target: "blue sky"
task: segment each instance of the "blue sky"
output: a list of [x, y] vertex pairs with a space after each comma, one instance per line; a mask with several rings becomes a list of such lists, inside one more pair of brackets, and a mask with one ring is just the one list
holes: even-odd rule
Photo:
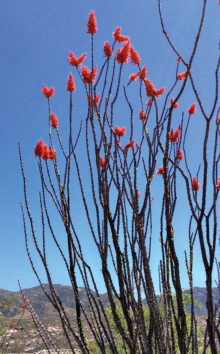
[[[104, 59], [103, 50], [104, 41], [108, 40], [112, 43], [112, 33], [118, 25], [122, 27], [122, 33], [131, 37], [131, 41], [142, 58], [142, 65], [147, 64], [150, 78], [156, 87], [169, 86], [175, 79], [176, 57], [169, 47], [162, 34], [157, 7], [157, 1], [147, 0], [136, 0], [107, 1], [99, 0], [94, 1], [56, 0], [1, 0], [0, 9], [0, 45], [1, 49], [0, 64], [0, 115], [1, 119], [0, 142], [1, 179], [0, 190], [1, 205], [0, 220], [1, 255], [0, 260], [0, 288], [18, 291], [17, 278], [24, 288], [38, 285], [27, 258], [24, 242], [23, 227], [19, 201], [23, 200], [23, 188], [20, 170], [17, 143], [21, 143], [25, 170], [27, 177], [29, 199], [32, 213], [37, 219], [35, 225], [40, 231], [38, 193], [40, 182], [37, 170], [37, 160], [34, 156], [34, 146], [39, 138], [47, 139], [47, 108], [46, 101], [42, 94], [42, 84], [55, 87], [55, 93], [52, 104], [52, 111], [56, 112], [59, 119], [61, 134], [65, 134], [68, 122], [68, 96], [66, 92], [66, 82], [70, 71], [75, 72], [67, 61], [69, 49], [77, 55], [90, 51], [90, 38], [86, 31], [86, 25], [91, 8], [95, 11], [99, 29], [95, 37], [95, 60], [99, 69]], [[198, 51], [193, 64], [193, 75], [205, 108], [209, 112], [213, 101], [214, 85], [214, 71], [218, 57], [219, 11], [218, 0], [208, 1], [206, 18]], [[166, 26], [170, 37], [185, 60], [189, 59], [201, 12], [201, 0], [170, 0], [161, 2]], [[199, 108], [193, 118], [188, 139], [189, 157], [193, 176], [197, 172], [201, 152], [199, 146], [204, 127]], [[82, 241], [88, 261], [94, 265], [97, 279], [102, 290], [103, 286], [94, 248], [82, 215], [82, 206], [79, 201], [74, 211], [78, 224], [78, 231], [83, 234]], [[48, 240], [48, 257], [54, 272], [53, 279], [55, 283], [68, 284], [68, 279], [56, 255], [52, 244]], [[187, 213], [183, 208], [185, 197], [180, 193], [180, 203], [177, 209], [175, 230], [180, 234], [187, 226]], [[76, 129], [83, 117], [85, 102], [85, 94], [79, 88], [74, 95], [76, 111]], [[195, 286], [205, 286], [205, 279], [201, 267], [200, 251], [196, 246]], [[196, 100], [189, 87], [180, 102], [178, 117]], [[161, 253], [156, 230], [152, 268], [153, 275], [157, 277], [157, 262]], [[175, 240], [181, 264], [184, 267], [183, 248], [185, 242], [183, 238]], [[117, 107], [117, 114], [122, 119], [117, 121], [120, 127], [126, 123], [123, 105]], [[128, 74], [137, 71], [131, 63], [127, 65], [123, 79], [127, 81]], [[155, 204], [162, 190], [157, 181], [155, 192]], [[183, 270], [183, 286], [188, 287], [187, 279]], [[62, 229], [57, 221], [57, 231]], [[73, 185], [73, 189], [77, 194], [77, 186]], [[90, 67], [89, 59], [84, 63]], [[163, 159], [156, 164], [160, 167]], [[182, 65], [180, 71], [186, 71]], [[140, 109], [134, 102], [135, 109]], [[38, 258], [33, 255], [37, 263]]]

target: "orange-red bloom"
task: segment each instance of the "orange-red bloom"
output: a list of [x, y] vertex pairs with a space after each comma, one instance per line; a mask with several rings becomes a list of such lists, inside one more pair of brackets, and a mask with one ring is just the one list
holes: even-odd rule
[[92, 10], [89, 15], [88, 23], [87, 24], [87, 29], [88, 27], [87, 33], [92, 34], [92, 35], [96, 33], [97, 31], [97, 23], [95, 15], [95, 12]]
[[67, 91], [71, 92], [75, 91], [76, 87], [75, 89], [75, 84], [74, 82], [72, 73], [70, 73], [68, 78], [67, 85]]
[[192, 190], [195, 191], [196, 191], [200, 189], [200, 185], [197, 180], [197, 177], [194, 177], [192, 181]]
[[109, 57], [113, 55], [113, 52], [111, 47], [108, 41], [107, 41], [105, 42], [104, 43], [104, 54], [108, 57]]
[[[181, 72], [183, 73], [179, 73], [177, 76], [177, 80], [180, 80], [181, 81], [187, 77], [188, 73], [186, 72]], [[192, 70], [189, 71], [192, 72]]]
[[163, 166], [161, 167], [157, 170], [157, 174], [159, 175], [163, 175], [164, 171], [164, 167]]
[[116, 42], [117, 42], [121, 43], [126, 41], [130, 41], [130, 38], [127, 36], [121, 35], [121, 27], [117, 27], [115, 31], [113, 32], [113, 36]]
[[51, 124], [54, 129], [56, 129], [58, 126], [58, 120], [55, 114], [53, 113], [51, 113], [49, 117], [51, 122], [53, 123]]
[[145, 111], [144, 110], [140, 110], [139, 113], [139, 119], [141, 120], [145, 120], [146, 121], [148, 117]]
[[141, 60], [139, 55], [137, 51], [135, 51], [133, 46], [131, 46], [130, 49], [130, 57], [131, 61], [134, 65], [138, 65], [136, 64], [140, 63]]
[[91, 83], [95, 81], [95, 79], [97, 72], [97, 68], [95, 67], [93, 68], [93, 72], [92, 70], [90, 71], [87, 67], [81, 66], [81, 73], [84, 83], [87, 84]]
[[183, 154], [181, 149], [179, 149], [177, 153], [177, 158], [178, 160], [182, 160], [183, 158]]
[[114, 130], [117, 136], [118, 135], [120, 137], [125, 135], [126, 128], [125, 127], [121, 128], [119, 126], [115, 126]]
[[87, 54], [87, 53], [82, 54], [81, 56], [77, 58], [74, 54], [73, 52], [69, 51], [69, 56], [68, 60], [69, 62], [72, 66], [76, 66], [81, 65], [85, 58], [86, 58]]
[[177, 62], [181, 62], [181, 58], [179, 56], [177, 59]]
[[95, 106], [100, 100], [100, 94], [95, 97], [92, 97], [89, 93], [88, 97], [88, 101], [90, 105], [91, 106]]
[[106, 162], [105, 161], [101, 155], [99, 159], [100, 161], [100, 167], [103, 168], [104, 167]]
[[140, 195], [140, 192], [138, 190], [137, 192], [137, 196], [139, 199]]
[[56, 153], [54, 149], [50, 147], [49, 150], [49, 159], [54, 160], [56, 159]]
[[220, 191], [220, 177], [217, 178], [217, 182], [216, 186], [219, 191]]
[[127, 150], [130, 148], [132, 148], [134, 144], [134, 140], [132, 141], [131, 141], [127, 144], [125, 146], [124, 150], [124, 154], [127, 154]]
[[34, 151], [36, 156], [41, 157], [43, 156], [44, 150], [44, 143], [42, 139], [40, 139], [37, 144], [36, 143], [35, 149]]
[[188, 109], [188, 113], [191, 115], [195, 113], [196, 109], [196, 103], [193, 103]]
[[147, 75], [147, 65], [144, 65], [142, 69], [138, 71], [138, 75], [140, 80], [145, 80], [145, 79]]
[[22, 306], [23, 308], [27, 307], [27, 303], [24, 303], [22, 300]]
[[54, 88], [52, 86], [50, 89], [45, 85], [43, 83], [43, 87], [42, 89], [43, 93], [46, 98], [51, 98], [53, 96], [54, 92]]
[[178, 139], [180, 136], [180, 130], [179, 128], [175, 130], [175, 133], [172, 128], [171, 131], [168, 135], [169, 140], [177, 144], [178, 140]]
[[150, 98], [146, 103], [147, 106], [151, 106], [152, 104], [152, 98]]
[[116, 59], [119, 64], [123, 64], [128, 62], [128, 60], [130, 49], [130, 44], [127, 40], [127, 42], [125, 42], [123, 48], [119, 48], [117, 54]]
[[138, 75], [138, 73], [135, 74], [135, 73], [131, 74], [130, 74], [129, 78], [131, 81], [135, 81], [137, 79]]
[[47, 144], [45, 144], [44, 147], [43, 156], [42, 156], [44, 160], [48, 160], [50, 157], [50, 152], [47, 146]]
[[[178, 108], [179, 104], [176, 102], [173, 107], [174, 108]], [[172, 97], [171, 99], [170, 108], [173, 104], [174, 100]]]
[[162, 96], [160, 95], [165, 91], [166, 87], [160, 88], [161, 89], [156, 89], [149, 79], [145, 79], [144, 82], [145, 80], [146, 88], [145, 86], [146, 90], [146, 93], [148, 97], [152, 97], [153, 96], [158, 97]]

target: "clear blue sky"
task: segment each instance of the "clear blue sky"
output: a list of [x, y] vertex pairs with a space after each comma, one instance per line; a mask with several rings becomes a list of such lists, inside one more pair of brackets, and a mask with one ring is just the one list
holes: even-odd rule
[[[23, 198], [23, 188], [18, 156], [17, 143], [21, 143], [28, 186], [29, 197], [32, 213], [39, 216], [38, 197], [40, 183], [37, 171], [37, 160], [34, 156], [34, 146], [40, 137], [47, 140], [47, 108], [46, 101], [42, 94], [42, 84], [55, 87], [55, 93], [52, 104], [52, 111], [56, 113], [59, 119], [61, 132], [65, 133], [68, 114], [68, 96], [66, 92], [66, 81], [70, 71], [74, 72], [67, 59], [70, 48], [77, 56], [90, 50], [90, 38], [86, 31], [87, 16], [92, 8], [96, 12], [98, 31], [95, 37], [95, 60], [99, 69], [104, 58], [103, 51], [103, 44], [107, 39], [112, 43], [112, 33], [118, 25], [122, 27], [122, 33], [131, 37], [131, 41], [142, 57], [142, 65], [147, 64], [150, 78], [157, 87], [170, 86], [175, 77], [176, 57], [171, 50], [161, 32], [156, 0], [85, 1], [63, 0], [1, 0], [0, 7], [0, 117], [1, 121], [0, 140], [0, 159], [1, 163], [0, 176], [0, 237], [1, 241], [0, 256], [0, 288], [18, 291], [17, 278], [24, 288], [39, 285], [28, 262], [25, 248], [20, 203]], [[206, 110], [209, 113], [214, 91], [214, 71], [218, 54], [218, 37], [220, 32], [219, 17], [220, 7], [217, 0], [209, 0], [206, 17], [198, 52], [193, 63], [193, 74]], [[201, 0], [162, 0], [162, 8], [166, 26], [172, 40], [183, 57], [188, 61], [201, 13]], [[188, 146], [191, 150], [190, 157], [192, 175], [196, 174], [199, 164], [198, 157], [200, 153], [198, 147], [202, 134], [202, 125], [199, 108], [192, 121], [192, 132], [189, 136]], [[88, 261], [95, 266], [97, 279], [101, 289], [103, 285], [100, 278], [99, 268], [88, 230], [83, 218], [79, 203], [74, 210], [78, 223], [78, 229], [83, 235], [83, 244]], [[176, 243], [181, 264], [184, 266], [183, 252], [187, 233], [184, 234], [187, 218], [183, 206], [186, 200], [180, 195], [180, 205], [177, 209], [175, 230], [178, 236]], [[53, 279], [55, 283], [68, 284], [68, 279], [54, 253], [54, 249], [49, 243], [48, 254], [53, 270]], [[204, 286], [205, 279], [200, 264], [199, 248], [196, 246], [195, 286]], [[188, 90], [181, 100], [177, 116], [178, 122], [182, 111], [187, 109], [196, 100], [191, 90]], [[155, 230], [152, 265], [153, 274], [157, 278], [157, 264], [160, 253], [157, 230]], [[83, 105], [86, 100], [79, 88], [75, 93], [76, 117], [83, 119]], [[121, 121], [117, 121], [119, 126], [126, 125], [122, 106], [117, 108]], [[130, 73], [137, 71], [132, 64], [128, 64], [125, 72]], [[155, 191], [155, 204], [158, 196], [161, 191], [159, 183]], [[188, 288], [188, 283], [183, 271], [183, 286]], [[90, 67], [90, 60], [84, 63]], [[41, 229], [36, 220], [36, 227]], [[162, 159], [157, 165], [161, 167]], [[183, 65], [180, 71], [185, 71]], [[134, 106], [137, 110], [141, 107]], [[127, 80], [126, 74], [123, 79]]]

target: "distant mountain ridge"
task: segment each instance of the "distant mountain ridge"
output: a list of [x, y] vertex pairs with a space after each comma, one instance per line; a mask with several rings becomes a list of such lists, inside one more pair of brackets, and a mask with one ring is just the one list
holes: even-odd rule
[[[25, 295], [30, 301], [32, 306], [36, 312], [39, 316], [43, 316], [52, 314], [57, 312], [47, 298], [40, 286], [38, 286], [23, 290]], [[10, 308], [4, 310], [3, 313], [6, 316], [10, 317], [15, 316], [21, 312], [22, 308], [21, 304], [23, 299], [20, 292], [14, 292], [0, 289], [0, 302], [4, 300], [6, 296], [7, 297], [13, 297], [14, 300]], [[67, 309], [74, 310], [75, 306], [74, 294], [71, 286], [56, 284], [55, 283], [54, 287], [63, 304]], [[202, 287], [194, 287], [194, 298], [202, 305], [201, 309], [195, 306], [195, 313], [198, 315], [206, 315], [206, 288]], [[82, 305], [86, 308], [88, 308], [89, 302], [87, 297], [85, 287], [78, 287], [79, 294]], [[214, 304], [217, 304], [219, 300], [219, 290], [217, 287], [213, 289], [213, 296]], [[101, 300], [104, 306], [108, 303], [108, 297], [106, 293], [100, 295]], [[49, 294], [50, 294], [49, 288], [48, 284], [44, 284], [45, 287]], [[187, 311], [190, 311], [190, 306], [186, 304]], [[184, 293], [189, 293], [189, 290], [185, 290]], [[92, 292], [94, 296], [95, 296], [95, 292]]]

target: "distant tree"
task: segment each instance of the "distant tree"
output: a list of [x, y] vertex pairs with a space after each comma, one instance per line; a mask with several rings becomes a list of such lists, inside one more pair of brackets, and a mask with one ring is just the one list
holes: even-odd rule
[[[33, 269], [47, 297], [59, 314], [65, 336], [73, 353], [76, 344], [84, 354], [92, 351], [91, 346], [97, 346], [100, 353], [198, 353], [199, 335], [195, 311], [193, 288], [194, 246], [197, 241], [200, 247], [206, 277], [207, 301], [207, 329], [204, 342], [203, 352], [217, 353], [219, 334], [219, 311], [214, 307], [212, 291], [218, 231], [217, 217], [220, 186], [219, 167], [220, 155], [219, 78], [220, 59], [216, 65], [214, 80], [215, 89], [212, 106], [209, 113], [205, 110], [192, 70], [192, 66], [204, 22], [207, 1], [203, 0], [200, 20], [191, 55], [187, 62], [174, 46], [165, 28], [159, 0], [158, 6], [162, 30], [177, 59], [173, 82], [167, 87], [156, 88], [149, 79], [146, 66], [142, 66], [140, 56], [131, 44], [130, 38], [122, 34], [119, 26], [113, 33], [114, 41], [112, 45], [105, 41], [104, 48], [105, 59], [101, 70], [97, 70], [94, 55], [94, 42], [97, 29], [94, 11], [90, 12], [87, 28], [91, 38], [91, 69], [83, 65], [86, 54], [77, 57], [70, 51], [69, 62], [76, 70], [79, 81], [76, 88], [84, 88], [88, 104], [87, 115], [83, 124], [77, 126], [74, 116], [77, 111], [78, 102], [74, 102], [75, 81], [70, 73], [66, 87], [70, 97], [69, 130], [62, 141], [58, 127], [58, 118], [51, 111], [51, 104], [54, 88], [42, 87], [48, 104], [49, 146], [40, 139], [35, 147], [41, 181], [40, 203], [42, 231], [35, 227], [28, 201], [27, 187], [21, 151], [19, 146], [21, 167], [24, 185], [25, 206], [21, 205], [22, 209], [27, 252]], [[91, 265], [87, 262], [82, 245], [82, 237], [73, 211], [78, 201], [74, 198], [73, 186], [77, 186], [80, 191], [89, 228], [99, 255], [102, 274], [108, 296], [110, 318], [101, 300], [95, 274]], [[65, 265], [72, 286], [76, 312], [76, 324], [72, 324], [65, 308], [54, 287], [46, 250], [46, 236], [49, 232]], [[185, 253], [185, 262], [189, 281], [191, 312], [190, 316], [186, 314], [181, 278], [181, 271], [175, 243], [175, 211], [181, 201], [177, 197], [184, 194], [187, 199], [184, 211], [188, 216], [188, 237], [183, 240], [183, 248], [188, 249]], [[196, 110], [200, 110], [200, 118], [205, 128], [199, 148], [202, 157], [195, 168], [188, 157], [194, 152], [187, 145], [187, 139], [193, 115]], [[152, 240], [155, 223], [160, 226], [161, 259], [159, 267], [161, 298], [157, 301], [151, 263]], [[49, 293], [43, 285], [29, 248], [29, 232], [33, 238], [34, 244], [45, 270], [50, 288]], [[152, 191], [160, 177], [163, 188], [163, 196], [156, 206], [161, 215], [155, 220], [155, 211], [152, 201]], [[190, 85], [193, 93], [192, 104], [176, 116], [179, 100]], [[89, 313], [81, 303], [78, 285], [82, 280], [84, 284], [89, 302]], [[122, 127], [116, 113], [118, 105], [124, 105], [128, 125]], [[65, 232], [61, 242], [54, 225], [55, 211], [62, 222]], [[129, 58], [136, 69], [124, 83], [123, 73]], [[94, 341], [88, 342], [86, 328], [91, 331]], [[137, 79], [138, 87], [134, 98], [134, 83]], [[191, 128], [191, 136], [198, 133]], [[162, 161], [159, 169], [156, 161]], [[138, 101], [140, 110], [135, 109]], [[38, 235], [42, 233], [42, 243]], [[143, 304], [146, 299], [147, 307]], [[197, 168], [197, 173], [192, 172]]]

